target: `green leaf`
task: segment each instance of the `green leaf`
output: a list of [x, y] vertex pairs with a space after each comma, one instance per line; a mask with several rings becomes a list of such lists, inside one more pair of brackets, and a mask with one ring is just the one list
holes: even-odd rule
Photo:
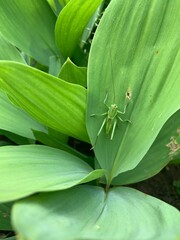
[[54, 147], [52, 148], [57, 148], [72, 154], [84, 160], [90, 159], [87, 156], [82, 154], [73, 148], [68, 145], [67, 144], [67, 140], [68, 142], [67, 136], [55, 131], [56, 130], [48, 129], [48, 133], [46, 133], [38, 131], [33, 130], [34, 135], [37, 141], [41, 142], [42, 143], [47, 146]]
[[88, 47], [85, 45], [90, 45], [92, 40], [91, 37], [92, 39], [91, 33], [92, 35], [96, 25], [100, 19], [100, 17], [102, 13], [104, 6], [105, 1], [102, 1], [102, 2], [94, 13], [87, 25], [83, 32], [81, 39], [81, 43], [80, 46], [81, 48], [86, 47]]
[[103, 188], [91, 186], [81, 186], [68, 190], [59, 192], [43, 194], [17, 202], [14, 206], [12, 214], [13, 224], [17, 233], [23, 236], [25, 240], [30, 239], [36, 240], [49, 239], [57, 240], [62, 239], [84, 239], [123, 240], [127, 239], [140, 240], [176, 240], [180, 235], [180, 231], [179, 227], [180, 221], [180, 214], [178, 210], [167, 204], [155, 198], [130, 188], [123, 187], [113, 188], [106, 194]]
[[59, 77], [60, 78], [68, 82], [81, 85], [84, 87], [88, 86], [87, 85], [87, 68], [85, 67], [80, 67], [76, 66], [69, 58], [67, 60], [62, 67], [60, 72]]
[[21, 136], [8, 131], [2, 130], [0, 130], [0, 134], [4, 136], [10, 140], [9, 142], [10, 143], [5, 145], [14, 145], [15, 142], [18, 145], [24, 145], [31, 144], [35, 144], [36, 140], [35, 136], [32, 137], [35, 139], [23, 137]]
[[[96, 143], [94, 148], [96, 156], [102, 168], [107, 169], [107, 175], [108, 183], [119, 174], [135, 168], [147, 152], [164, 124], [172, 114], [176, 112], [180, 107], [179, 81], [180, 71], [180, 27], [179, 29], [180, 16], [179, 12], [180, 6], [180, 1], [158, 0], [160, 1], [148, 1], [140, 0], [134, 1], [112, 0], [105, 12], [97, 30], [92, 46], [89, 60], [88, 73], [88, 98], [87, 121], [87, 128], [90, 138], [92, 144]], [[115, 130], [113, 140], [110, 140], [103, 128], [98, 138], [96, 137], [105, 116], [91, 117], [92, 114], [100, 114], [109, 110], [103, 102], [107, 93], [107, 105], [116, 104], [121, 112], [127, 103], [128, 104], [125, 114], [120, 116], [123, 119], [130, 119], [132, 123], [118, 121], [118, 125]]]
[[[3, 146], [13, 145], [12, 144], [12, 143], [6, 140], [0, 140], [0, 147]], [[2, 136], [1, 135], [1, 137], [2, 137]]]
[[[149, 178], [161, 171], [172, 159], [174, 153], [168, 148], [168, 144], [172, 141], [172, 137], [176, 136], [178, 127], [179, 127], [180, 111], [177, 111], [165, 124], [151, 147], [139, 164], [133, 169], [129, 171], [120, 174], [115, 178], [113, 179], [112, 184], [122, 185], [126, 184], [130, 184], [144, 180]], [[174, 150], [176, 154], [176, 150], [174, 149]], [[180, 152], [179, 155], [177, 156], [180, 156]]]
[[180, 164], [180, 158], [176, 158], [178, 159], [174, 158], [176, 159], [172, 161], [172, 164]]
[[0, 34], [0, 60], [10, 60], [23, 63], [25, 64], [25, 60], [23, 58], [20, 54], [20, 53], [17, 49], [16, 47], [11, 44], [5, 39], [1, 33]]
[[9, 1], [1, 1], [0, 8], [0, 30], [3, 35], [14, 45], [41, 63], [45, 65], [49, 65], [49, 57], [56, 55], [59, 55], [55, 42], [54, 34], [54, 30], [56, 19], [55, 15], [46, 1], [42, 0], [31, 0], [27, 1], [21, 0], [13, 0]]
[[64, 6], [71, 0], [59, 0], [59, 2], [60, 2], [62, 6]]
[[10, 221], [10, 214], [11, 206], [10, 208], [9, 204], [0, 203], [0, 230], [12, 230], [11, 224]]
[[28, 145], [26, 146], [6, 146], [0, 148], [0, 174], [1, 178], [0, 185], [0, 201], [2, 202], [9, 201], [24, 197], [32, 194], [38, 192], [43, 192], [60, 190], [69, 188], [76, 185], [91, 181], [100, 177], [104, 175], [104, 170], [100, 169], [94, 170], [87, 164], [79, 158], [73, 155], [63, 151], [56, 149], [44, 146], [38, 145]]
[[49, 74], [53, 75], [54, 76], [58, 76], [60, 70], [62, 66], [61, 67], [61, 62], [60, 58], [56, 57], [57, 56], [52, 56], [51, 58], [50, 56], [49, 70]]
[[71, 0], [63, 9], [60, 14], [57, 20], [55, 30], [55, 36], [57, 45], [65, 57], [72, 57], [74, 52], [78, 45], [82, 34], [91, 17], [101, 2], [103, 0]]
[[[18, 239], [14, 236], [13, 237], [9, 237], [5, 239], [7, 240], [16, 240]], [[20, 240], [24, 240], [22, 238], [20, 239], [21, 238], [17, 238]]]
[[[48, 143], [49, 141], [49, 144], [53, 144], [54, 141], [55, 146], [52, 146], [53, 147], [58, 148], [58, 146], [60, 143], [64, 143], [67, 144], [68, 140], [68, 136], [61, 133], [53, 129], [49, 128], [48, 127], [48, 131], [49, 132], [45, 133], [39, 131], [33, 130], [33, 132], [36, 137], [36, 139], [39, 139], [37, 140], [41, 142], [45, 145], [48, 145], [48, 144], [45, 144], [46, 140], [47, 142]], [[50, 145], [48, 146], [50, 146], [52, 145]]]
[[8, 98], [4, 93], [0, 91], [0, 129], [2, 129], [30, 139], [35, 139], [32, 129], [34, 129], [38, 131], [47, 132], [44, 126], [37, 122], [21, 109], [12, 104]]
[[1, 77], [0, 87], [7, 92], [14, 101], [17, 104], [34, 118], [38, 121], [45, 125], [49, 127], [65, 134], [85, 141], [89, 141], [88, 138], [85, 125], [85, 118], [86, 96], [86, 89], [81, 86], [73, 84], [68, 83], [60, 79], [38, 70], [21, 64], [10, 62], [2, 61], [0, 64], [0, 79]]
[[47, 0], [47, 1], [55, 13], [57, 17], [58, 16], [63, 7], [60, 0]]

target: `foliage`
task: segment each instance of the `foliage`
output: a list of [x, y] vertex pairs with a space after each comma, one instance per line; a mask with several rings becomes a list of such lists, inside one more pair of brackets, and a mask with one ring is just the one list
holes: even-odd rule
[[[0, 151], [0, 230], [15, 230], [18, 240], [94, 239], [151, 240], [174, 240], [180, 238], [180, 212], [172, 206], [160, 200], [124, 185], [132, 184], [152, 177], [171, 161], [178, 162], [180, 158], [179, 138], [180, 100], [179, 90], [180, 62], [179, 13], [180, 1], [158, 0], [147, 1], [141, 0], [113, 0], [109, 1], [95, 0], [42, 0], [34, 1], [13, 0], [0, 2], [0, 132], [2, 137]], [[87, 146], [94, 155], [89, 155], [78, 151], [76, 145]], [[179, 190], [179, 181], [175, 184]]]

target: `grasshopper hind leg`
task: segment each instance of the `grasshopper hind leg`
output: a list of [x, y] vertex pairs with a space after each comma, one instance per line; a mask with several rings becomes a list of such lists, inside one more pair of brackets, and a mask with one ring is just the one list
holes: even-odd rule
[[106, 118], [103, 120], [103, 122], [98, 132], [96, 137], [95, 142], [91, 149], [95, 149], [94, 148], [96, 145], [98, 137], [100, 134], [102, 130], [105, 125], [106, 121], [107, 121]]
[[110, 139], [111, 141], [113, 138], [116, 127], [117, 123], [117, 118], [114, 122], [111, 134]]

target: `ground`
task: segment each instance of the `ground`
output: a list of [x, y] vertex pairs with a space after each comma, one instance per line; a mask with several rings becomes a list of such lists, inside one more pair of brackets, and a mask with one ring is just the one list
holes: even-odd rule
[[[180, 210], [180, 192], [178, 194], [178, 188], [174, 186], [176, 181], [180, 181], [180, 165], [169, 165], [163, 169], [160, 173], [153, 177], [145, 181], [135, 184], [131, 185], [135, 188], [145, 193], [155, 197], [164, 201], [170, 204]], [[180, 191], [180, 187], [179, 190]]]

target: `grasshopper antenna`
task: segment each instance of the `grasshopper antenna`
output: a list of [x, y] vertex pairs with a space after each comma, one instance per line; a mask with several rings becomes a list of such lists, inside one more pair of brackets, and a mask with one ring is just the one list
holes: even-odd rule
[[115, 86], [114, 77], [113, 70], [112, 59], [112, 55], [111, 46], [110, 49], [110, 62], [111, 74], [112, 78], [113, 92], [113, 102], [115, 103], [116, 102], [115, 99]]

